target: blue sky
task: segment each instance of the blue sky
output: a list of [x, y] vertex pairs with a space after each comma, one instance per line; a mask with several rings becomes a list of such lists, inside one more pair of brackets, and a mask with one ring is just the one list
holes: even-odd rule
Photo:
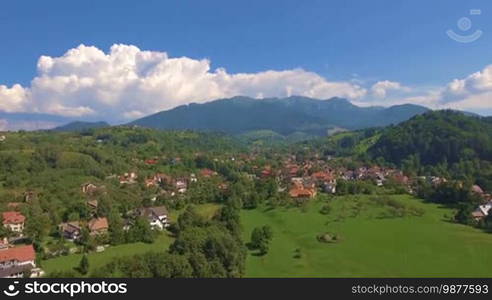
[[[371, 85], [380, 81], [397, 82], [412, 89], [408, 99], [428, 95], [434, 89], [443, 88], [454, 79], [464, 80], [475, 72], [483, 71], [492, 61], [492, 3], [488, 1], [455, 1], [445, 0], [423, 1], [358, 0], [332, 1], [182, 1], [33, 1], [2, 1], [0, 9], [0, 35], [2, 39], [0, 50], [0, 85], [10, 88], [16, 83], [29, 90], [32, 79], [39, 75], [36, 65], [40, 56], [60, 57], [67, 51], [81, 45], [94, 46], [107, 54], [113, 44], [133, 45], [142, 50], [166, 52], [169, 57], [186, 57], [197, 60], [208, 58], [212, 72], [217, 68], [224, 68], [230, 74], [301, 69], [321, 76], [329, 81], [354, 82], [369, 90]], [[482, 37], [471, 43], [461, 43], [451, 40], [444, 32], [449, 29], [460, 32], [456, 22], [462, 17], [469, 17], [473, 27], [466, 34], [479, 29], [483, 31]], [[488, 114], [492, 109], [475, 105], [471, 110]], [[481, 9], [481, 15], [470, 15], [470, 9]], [[442, 103], [455, 101], [446, 98]], [[402, 97], [400, 92], [392, 97]]]

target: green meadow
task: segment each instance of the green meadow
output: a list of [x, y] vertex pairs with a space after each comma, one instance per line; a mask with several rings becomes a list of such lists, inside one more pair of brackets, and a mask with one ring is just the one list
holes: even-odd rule
[[[173, 239], [164, 233], [159, 235], [153, 243], [149, 244], [139, 242], [114, 246], [108, 248], [104, 251], [98, 253], [94, 252], [88, 253], [89, 265], [89, 274], [98, 268], [103, 266], [109, 262], [114, 258], [142, 254], [148, 252], [158, 252], [167, 250]], [[79, 264], [83, 254], [70, 254], [72, 255], [62, 256], [55, 258], [42, 261], [42, 267], [46, 274], [49, 274], [53, 272], [66, 271], [73, 271]]]
[[[253, 227], [268, 225], [273, 229], [274, 236], [268, 254], [259, 257], [255, 251], [248, 251], [246, 270], [246, 277], [492, 277], [492, 234], [486, 233], [468, 226], [461, 225], [448, 221], [453, 214], [452, 210], [423, 202], [408, 195], [382, 196], [354, 195], [356, 196], [324, 197], [310, 201], [302, 207], [243, 210], [241, 217], [244, 233], [244, 241], [248, 243]], [[90, 272], [102, 266], [113, 258], [167, 249], [172, 242], [172, 238], [162, 233], [153, 244], [135, 243], [110, 247], [102, 253], [89, 253]], [[43, 261], [42, 267], [48, 274], [54, 271], [70, 271], [79, 264], [82, 255], [76, 254]], [[219, 205], [201, 205], [197, 207], [204, 216], [211, 217], [217, 210]], [[325, 233], [338, 236], [337, 241], [328, 243], [318, 241], [317, 236]], [[177, 217], [178, 211], [171, 219]]]
[[[314, 200], [302, 208], [259, 209], [242, 211], [245, 241], [249, 241], [251, 231], [255, 226], [270, 225], [274, 233], [269, 252], [262, 257], [250, 251], [247, 260], [246, 277], [442, 277], [492, 277], [492, 235], [470, 227], [453, 223], [449, 221], [454, 211], [431, 204], [426, 204], [410, 196], [356, 196], [335, 197], [327, 200]], [[317, 234], [328, 233], [339, 236], [337, 242], [327, 243], [317, 241]], [[324, 215], [320, 211], [327, 202], [329, 207]]]

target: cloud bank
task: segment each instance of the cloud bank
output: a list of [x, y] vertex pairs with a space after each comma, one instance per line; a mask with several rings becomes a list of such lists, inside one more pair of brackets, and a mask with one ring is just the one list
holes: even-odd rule
[[125, 122], [142, 116], [193, 102], [201, 103], [216, 99], [241, 95], [259, 98], [299, 95], [322, 99], [327, 99], [336, 96], [346, 98], [362, 105], [390, 105], [402, 103], [422, 104], [434, 108], [442, 108], [449, 107], [473, 111], [492, 108], [492, 65], [465, 78], [453, 80], [443, 87], [425, 88], [409, 87], [395, 81], [383, 80], [368, 86], [351, 81], [330, 81], [318, 74], [301, 69], [282, 70], [278, 71], [271, 70], [255, 73], [229, 73], [223, 68], [212, 70], [210, 61], [206, 59], [194, 59], [186, 57], [169, 57], [166, 52], [144, 51], [133, 45], [114, 44], [107, 53], [93, 46], [81, 45], [68, 51], [61, 57], [40, 56], [37, 65], [38, 75], [32, 80], [30, 85], [24, 87], [18, 84], [8, 87], [0, 84], [0, 111], [15, 112], [46, 113], [82, 119], [105, 120], [112, 122]]
[[143, 51], [135, 46], [118, 44], [112, 46], [107, 54], [95, 47], [82, 45], [68, 51], [61, 57], [41, 56], [37, 65], [38, 76], [33, 79], [29, 88], [16, 85], [10, 87], [0, 86], [0, 110], [8, 112], [37, 112], [76, 117], [103, 117], [112, 116], [116, 119], [133, 119], [148, 114], [193, 102], [206, 102], [214, 99], [242, 95], [259, 98], [268, 97], [300, 95], [324, 99], [337, 96], [353, 99], [361, 98], [366, 94], [366, 90], [358, 85], [346, 82], [332, 82], [314, 73], [300, 69], [231, 74], [222, 68], [211, 71], [210, 61], [206, 59], [198, 60], [185, 57], [171, 58], [165, 52]]

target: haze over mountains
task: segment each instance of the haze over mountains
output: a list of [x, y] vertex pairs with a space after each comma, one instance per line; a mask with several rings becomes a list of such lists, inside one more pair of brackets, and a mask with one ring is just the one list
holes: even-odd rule
[[66, 117], [54, 115], [47, 114], [29, 113], [12, 113], [0, 112], [0, 130], [4, 131], [5, 130], [15, 131], [20, 130], [33, 130], [48, 129], [65, 124], [69, 122], [74, 121], [74, 119]]
[[[233, 134], [241, 134], [265, 130], [281, 135], [302, 134], [322, 136], [334, 131], [343, 130], [352, 130], [400, 123], [418, 114], [422, 114], [430, 109], [419, 105], [407, 104], [388, 107], [373, 106], [369, 107], [359, 107], [342, 98], [334, 98], [323, 100], [297, 96], [285, 98], [273, 98], [257, 99], [240, 96], [226, 99], [221, 99], [201, 104], [192, 104], [180, 106], [135, 120], [127, 124], [157, 129], [185, 129], [223, 132]], [[96, 122], [78, 121], [72, 118], [37, 114], [12, 114], [2, 113], [0, 118], [9, 123], [6, 129], [26, 129], [30, 130], [55, 128], [55, 130], [79, 130], [109, 125], [103, 122]]]

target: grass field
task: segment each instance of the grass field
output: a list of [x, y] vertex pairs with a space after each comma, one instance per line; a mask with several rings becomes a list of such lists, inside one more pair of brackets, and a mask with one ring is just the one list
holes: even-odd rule
[[[431, 277], [492, 277], [492, 235], [470, 227], [452, 223], [448, 221], [453, 211], [430, 204], [426, 204], [409, 196], [391, 196], [391, 198], [405, 204], [411, 209], [419, 208], [423, 215], [388, 218], [381, 218], [387, 207], [376, 205], [372, 196], [357, 196], [355, 197], [337, 197], [329, 200], [331, 209], [328, 215], [324, 215], [319, 212], [325, 202], [314, 201], [304, 209], [297, 208], [268, 210], [257, 209], [242, 212], [242, 220], [244, 228], [245, 241], [249, 241], [250, 233], [254, 227], [268, 224], [272, 227], [274, 234], [269, 253], [264, 256], [247, 255], [246, 277]], [[337, 233], [342, 239], [336, 243], [322, 243], [315, 239], [317, 235], [326, 232]], [[296, 250], [301, 254], [299, 258], [295, 258]]]
[[[126, 244], [110, 247], [103, 252], [95, 253], [95, 252], [88, 254], [90, 268], [89, 273], [111, 261], [111, 259], [118, 257], [135, 255], [136, 254], [140, 254], [151, 251], [162, 251], [167, 250], [169, 246], [172, 242], [172, 238], [163, 233], [158, 236], [153, 244], [139, 243]], [[63, 256], [46, 260], [42, 262], [42, 267], [46, 274], [56, 271], [71, 271], [78, 266], [82, 257], [82, 254], [73, 254], [71, 255]]]
[[[210, 219], [217, 213], [221, 206], [219, 204], [211, 203], [204, 203], [206, 204], [201, 204], [195, 205], [195, 207], [198, 213], [199, 214], [203, 217], [207, 219]], [[182, 210], [175, 210], [170, 212], [169, 218], [170, 222], [174, 223], [178, 221], [177, 220], [179, 216], [185, 209], [180, 209]]]

